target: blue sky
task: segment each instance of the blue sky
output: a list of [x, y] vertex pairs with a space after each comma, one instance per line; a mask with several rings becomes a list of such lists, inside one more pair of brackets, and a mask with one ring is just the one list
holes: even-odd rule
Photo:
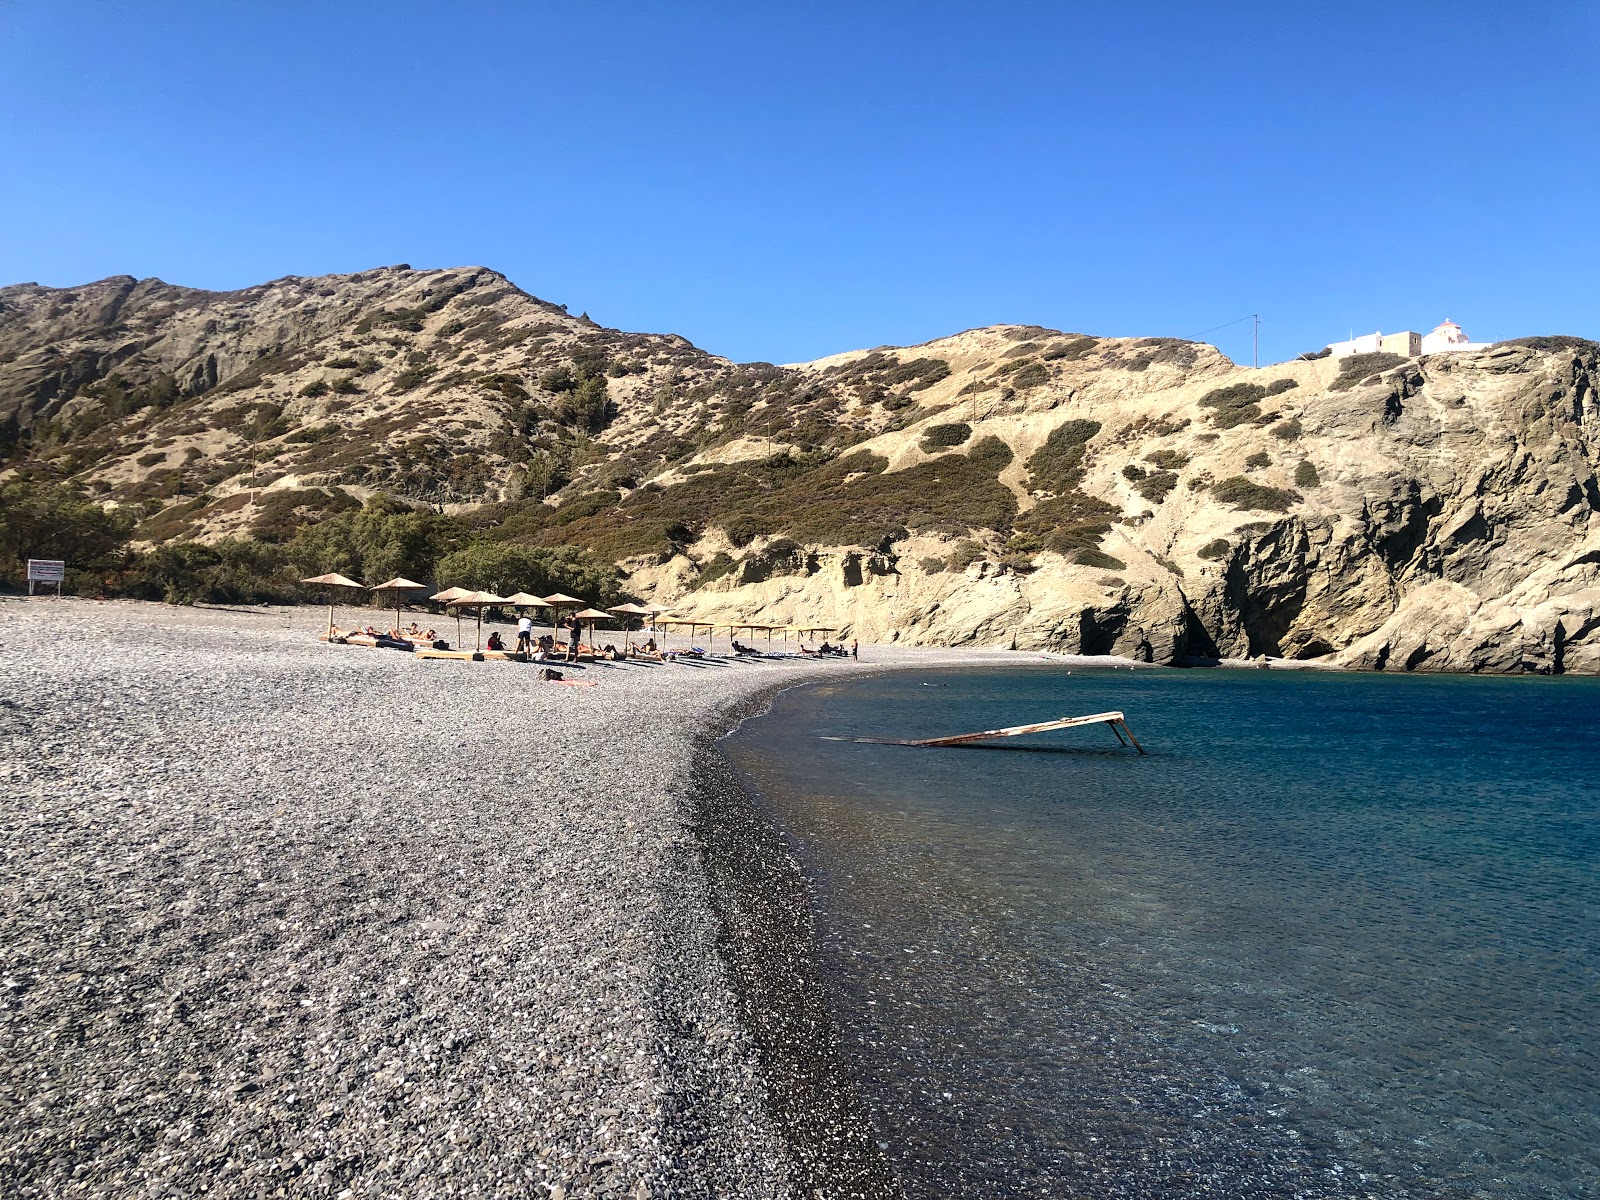
[[[623, 3], [88, 3], [12, 0], [0, 6], [0, 281], [67, 285], [122, 273], [217, 289], [386, 264], [494, 266], [526, 290], [622, 328], [677, 333], [738, 360], [793, 361], [875, 344], [910, 344], [990, 322], [1026, 322], [1099, 334], [1188, 336], [1259, 311], [1263, 361], [1286, 358], [1357, 330], [1427, 328], [1449, 315], [1480, 340], [1549, 332], [1600, 336], [1600, 104], [1593, 81], [1600, 31], [1596, 4], [1265, 4]], [[1238, 361], [1250, 361], [1249, 322], [1206, 335]]]

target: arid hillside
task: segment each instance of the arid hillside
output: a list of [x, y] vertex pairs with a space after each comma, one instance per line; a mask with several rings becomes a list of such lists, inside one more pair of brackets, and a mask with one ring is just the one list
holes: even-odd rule
[[1270, 655], [1393, 670], [1600, 671], [1600, 532], [1595, 401], [1600, 345], [1569, 337], [1526, 339], [1472, 354], [1300, 361], [1251, 371], [1206, 345], [1170, 339], [1115, 339], [1012, 326], [972, 330], [911, 348], [878, 348], [790, 366], [730, 363], [671, 335], [623, 334], [529, 296], [486, 268], [419, 271], [395, 267], [214, 294], [121, 277], [62, 291], [26, 285], [0, 289], [0, 427], [12, 476], [70, 480], [104, 503], [134, 511], [143, 543], [245, 536], [269, 544], [384, 494], [424, 511], [459, 516], [504, 543], [583, 547], [624, 567], [633, 593], [716, 618], [835, 625], [864, 638], [1047, 648], [1175, 662]]

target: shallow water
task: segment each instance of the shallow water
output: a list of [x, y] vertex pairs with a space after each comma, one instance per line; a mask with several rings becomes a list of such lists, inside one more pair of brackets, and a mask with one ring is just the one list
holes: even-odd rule
[[[848, 678], [790, 692], [722, 745], [791, 840], [815, 889], [822, 969], [860, 1086], [910, 1195], [1600, 1197], [1600, 680], [1400, 677], [1277, 672], [1013, 670]], [[928, 750], [821, 740], [821, 735], [931, 736], [1119, 708], [1151, 755], [1140, 759], [1101, 725], [978, 749]]]

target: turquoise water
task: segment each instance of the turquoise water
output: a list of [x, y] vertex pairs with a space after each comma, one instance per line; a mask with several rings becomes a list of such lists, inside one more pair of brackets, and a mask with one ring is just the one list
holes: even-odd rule
[[[1600, 681], [1395, 677], [1278, 672], [1022, 670], [850, 678], [842, 666], [839, 683], [792, 690], [723, 745], [792, 843], [816, 892], [820, 962], [844, 1042], [886, 1151], [914, 1196], [1251, 1196], [1600, 1197]], [[1101, 725], [982, 749], [928, 750], [821, 740], [821, 735], [931, 736], [1119, 708], [1151, 755], [1140, 759]]]

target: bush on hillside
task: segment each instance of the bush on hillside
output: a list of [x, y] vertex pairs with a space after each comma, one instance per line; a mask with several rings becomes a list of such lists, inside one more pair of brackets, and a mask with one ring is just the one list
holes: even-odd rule
[[1101, 431], [1101, 425], [1098, 421], [1075, 419], [1066, 422], [1052, 431], [1042, 446], [1029, 457], [1026, 464], [1030, 474], [1030, 486], [1035, 490], [1048, 490], [1060, 493], [1074, 489], [1082, 478], [1088, 442]]
[[1088, 547], [1077, 550], [1072, 557], [1072, 561], [1077, 564], [1107, 570], [1121, 570], [1126, 568], [1126, 563], [1102, 551], [1096, 547]]
[[1164, 471], [1150, 474], [1137, 483], [1135, 489], [1144, 499], [1158, 504], [1164, 501], [1177, 484], [1178, 476], [1175, 472]]
[[1349, 390], [1387, 371], [1404, 364], [1408, 360], [1400, 355], [1384, 352], [1349, 356], [1341, 361], [1339, 373], [1329, 385], [1331, 391]]
[[1303, 426], [1298, 418], [1289, 418], [1271, 427], [1268, 432], [1274, 437], [1283, 440], [1294, 440], [1301, 436], [1303, 430]]
[[920, 448], [928, 453], [962, 444], [970, 438], [972, 432], [971, 425], [964, 423], [936, 424], [925, 430], [920, 441]]
[[1320, 486], [1321, 480], [1316, 467], [1308, 460], [1303, 460], [1297, 465], [1294, 477], [1295, 486], [1309, 488]]
[[1051, 377], [1050, 369], [1040, 362], [1033, 362], [1016, 371], [1011, 380], [1013, 386], [1022, 389], [1038, 386], [1048, 382]]
[[1215, 410], [1212, 417], [1213, 424], [1220, 429], [1232, 428], [1255, 420], [1262, 414], [1258, 402], [1267, 396], [1267, 389], [1259, 384], [1242, 382], [1215, 389], [1201, 397], [1198, 403], [1202, 407]]
[[1287, 511], [1298, 498], [1292, 491], [1261, 485], [1243, 476], [1235, 476], [1223, 480], [1213, 485], [1212, 492], [1216, 499], [1236, 509], [1281, 512]]

